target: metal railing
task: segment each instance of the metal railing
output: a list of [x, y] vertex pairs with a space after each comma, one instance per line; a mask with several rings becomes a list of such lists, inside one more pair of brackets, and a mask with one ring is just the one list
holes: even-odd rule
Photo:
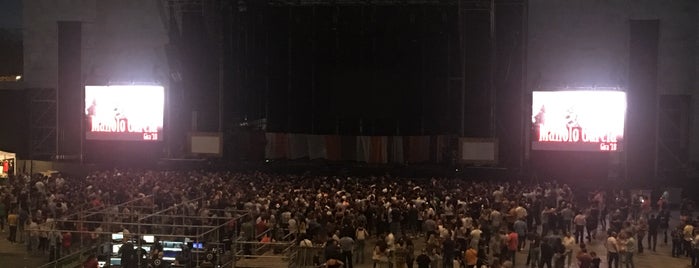
[[[208, 254], [208, 249], [216, 253], [218, 263], [228, 263], [232, 259], [218, 253], [222, 245], [221, 241], [229, 226], [238, 226], [242, 219], [247, 216], [250, 212], [229, 209], [224, 211], [231, 213], [232, 217], [213, 217], [191, 216], [176, 213], [181, 205], [190, 202], [195, 202], [203, 198], [186, 201], [158, 211], [155, 206], [150, 206], [153, 196], [151, 195], [99, 210], [93, 208], [71, 214], [71, 219], [57, 219], [55, 224], [50, 225], [44, 225], [38, 229], [30, 229], [25, 231], [33, 231], [55, 233], [69, 232], [80, 236], [80, 243], [74, 243], [73, 247], [76, 251], [45, 264], [40, 268], [61, 267], [80, 267], [89, 255], [98, 253], [100, 247], [107, 243], [112, 243], [111, 236], [114, 232], [114, 227], [126, 227], [130, 229], [129, 236], [134, 237], [142, 237], [146, 235], [151, 235], [163, 239], [170, 239], [180, 241], [185, 238], [194, 241], [208, 241], [207, 244], [212, 245], [217, 244], [216, 250], [207, 248], [207, 252], [198, 252], [192, 261], [198, 263], [205, 260], [199, 258], [202, 253]], [[104, 226], [104, 231], [98, 232], [86, 228], [68, 229], [58, 228], [65, 224], [69, 224], [77, 226], [98, 225]], [[85, 243], [82, 239], [95, 234], [101, 237], [97, 241], [90, 239]], [[192, 232], [184, 233], [175, 233], [177, 228], [182, 229], [188, 229]], [[224, 210], [210, 209], [210, 211], [222, 216]], [[118, 209], [130, 208], [132, 213], [123, 213]], [[135, 244], [140, 248], [142, 240], [139, 239]], [[171, 230], [168, 232], [160, 231], [167, 229]], [[57, 242], [59, 248], [61, 243]], [[97, 216], [98, 220], [92, 217]]]
[[231, 265], [222, 267], [244, 267], [267, 268], [295, 267], [296, 259], [298, 254], [296, 240], [290, 239], [293, 234], [286, 234], [280, 241], [268, 242], [261, 242], [258, 240], [275, 229], [270, 228], [264, 232], [255, 236], [255, 241], [245, 241], [244, 237], [239, 237], [233, 242], [232, 258], [231, 262], [225, 265]]

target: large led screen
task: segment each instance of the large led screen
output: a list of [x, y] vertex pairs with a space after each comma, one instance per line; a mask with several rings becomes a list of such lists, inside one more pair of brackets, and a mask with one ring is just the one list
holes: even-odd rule
[[85, 138], [91, 140], [122, 140], [135, 141], [139, 140], [152, 141], [159, 141], [163, 139], [164, 98], [164, 90], [162, 86], [148, 85], [112, 85], [108, 86], [85, 86], [85, 111], [86, 119], [85, 129], [86, 133]]
[[534, 91], [532, 98], [532, 123], [531, 134], [532, 138], [531, 149], [536, 150], [583, 151], [619, 151], [623, 150], [624, 127], [626, 108], [626, 93], [621, 91]]

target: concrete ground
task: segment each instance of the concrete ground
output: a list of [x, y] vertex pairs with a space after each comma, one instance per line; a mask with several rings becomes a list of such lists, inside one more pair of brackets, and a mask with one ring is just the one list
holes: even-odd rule
[[10, 243], [7, 238], [9, 234], [9, 230], [6, 230], [0, 234], [0, 267], [15, 268], [31, 268], [38, 267], [46, 263], [48, 259], [48, 254], [45, 257], [29, 255], [26, 249], [26, 245], [21, 243]]

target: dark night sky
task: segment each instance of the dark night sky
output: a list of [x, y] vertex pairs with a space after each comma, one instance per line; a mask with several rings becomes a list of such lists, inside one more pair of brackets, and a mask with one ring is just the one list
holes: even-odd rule
[[22, 18], [21, 0], [0, 0], [0, 28], [21, 28]]

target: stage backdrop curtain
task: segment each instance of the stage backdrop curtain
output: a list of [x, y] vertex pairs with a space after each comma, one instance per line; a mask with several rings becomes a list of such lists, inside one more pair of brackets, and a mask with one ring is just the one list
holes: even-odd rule
[[356, 147], [356, 161], [361, 162], [369, 162], [371, 150], [371, 138], [373, 137], [367, 136], [357, 136]]
[[326, 151], [327, 159], [333, 161], [338, 161], [342, 160], [342, 149], [341, 151], [342, 142], [341, 137], [336, 135], [326, 135], [328, 136], [324, 136]]
[[325, 136], [319, 135], [307, 135], [308, 149], [308, 154], [310, 159], [324, 159], [328, 158]]
[[429, 161], [430, 140], [430, 136], [407, 136], [407, 151], [406, 158], [409, 163], [421, 163]]
[[431, 156], [430, 158], [431, 162], [440, 163], [444, 160], [445, 151], [447, 150], [448, 140], [448, 136], [441, 135], [439, 136], [430, 136], [430, 152]]
[[265, 133], [266, 142], [265, 151], [265, 159], [281, 159], [286, 158], [287, 154], [287, 133]]
[[388, 143], [388, 162], [393, 163], [404, 163], [403, 137], [401, 136], [392, 136], [387, 138], [389, 139]]
[[341, 136], [341, 152], [342, 160], [347, 161], [357, 161], [357, 137], [355, 136]]
[[372, 136], [370, 139], [370, 151], [369, 158], [367, 162], [372, 163], [379, 163], [383, 164], [388, 162], [387, 148], [388, 142], [388, 138], [385, 136]]
[[297, 159], [304, 158], [309, 156], [308, 149], [307, 134], [288, 134], [288, 154], [287, 159]]

